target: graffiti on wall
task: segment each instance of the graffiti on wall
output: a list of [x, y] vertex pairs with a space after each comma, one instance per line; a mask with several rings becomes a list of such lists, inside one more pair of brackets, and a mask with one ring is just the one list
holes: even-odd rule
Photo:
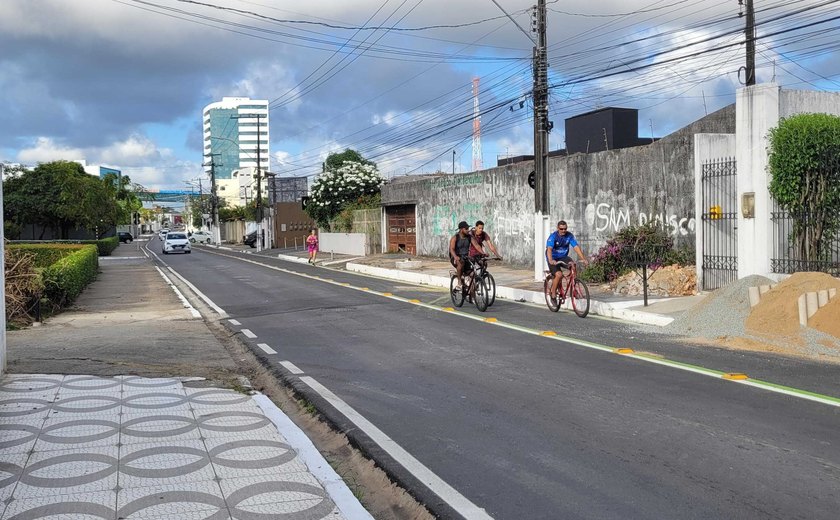
[[525, 215], [511, 216], [502, 213], [496, 210], [493, 217], [494, 225], [492, 226], [488, 224], [487, 227], [492, 234], [494, 242], [498, 243], [501, 237], [515, 237], [520, 239], [528, 246], [532, 244], [533, 226], [533, 215]]
[[631, 225], [642, 225], [652, 222], [666, 225], [670, 228], [673, 235], [685, 236], [695, 233], [696, 221], [693, 217], [675, 214], [647, 212], [639, 212], [635, 218], [631, 218], [631, 210], [626, 207], [616, 207], [606, 203], [590, 204], [586, 207], [585, 214], [586, 223], [598, 233], [611, 233]]

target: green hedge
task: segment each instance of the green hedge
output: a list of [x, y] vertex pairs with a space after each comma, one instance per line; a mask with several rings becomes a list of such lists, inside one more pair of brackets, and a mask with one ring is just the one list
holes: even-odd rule
[[92, 245], [84, 245], [77, 250], [65, 256], [53, 264], [43, 269], [42, 276], [46, 295], [54, 305], [63, 306], [72, 302], [81, 293], [84, 288], [96, 278], [98, 269], [98, 261], [97, 248]]
[[16, 242], [6, 245], [7, 249], [19, 251], [32, 255], [34, 262], [36, 268], [45, 268], [57, 262], [66, 256], [80, 250], [86, 246], [78, 244], [34, 243], [24, 243]]
[[54, 240], [32, 241], [12, 241], [9, 243], [13, 245], [17, 244], [34, 245], [38, 244], [49, 245], [53, 244], [58, 245], [96, 245], [99, 256], [108, 256], [119, 246], [119, 240], [117, 236], [96, 240]]

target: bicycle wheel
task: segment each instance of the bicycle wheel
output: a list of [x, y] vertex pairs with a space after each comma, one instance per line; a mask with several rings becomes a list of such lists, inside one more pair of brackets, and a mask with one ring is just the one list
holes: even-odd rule
[[549, 275], [544, 282], [544, 292], [547, 305], [552, 312], [556, 312], [560, 309], [559, 298], [551, 298], [550, 293], [551, 286], [552, 282], [552, 279]]
[[483, 277], [476, 277], [474, 281], [475, 287], [474, 298], [477, 309], [481, 312], [485, 312], [489, 305], [489, 283], [486, 277], [482, 276]]
[[574, 311], [577, 316], [583, 318], [587, 316], [590, 308], [590, 297], [587, 285], [580, 280], [576, 278], [573, 290], [572, 299], [572, 306]]
[[496, 299], [496, 285], [495, 280], [491, 273], [486, 273], [486, 280], [488, 283], [488, 287], [489, 301], [488, 306], [492, 306]]
[[452, 275], [450, 281], [450, 294], [452, 302], [455, 307], [460, 307], [463, 305], [465, 297], [465, 293], [462, 288], [457, 288], [457, 282], [458, 278], [456, 275]]

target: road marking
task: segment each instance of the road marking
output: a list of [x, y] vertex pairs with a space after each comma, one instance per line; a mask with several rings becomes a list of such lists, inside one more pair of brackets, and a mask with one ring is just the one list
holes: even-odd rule
[[293, 374], [300, 375], [300, 374], [304, 374], [304, 372], [290, 361], [280, 361], [279, 364], [286, 368], [288, 370]]
[[215, 311], [223, 318], [227, 318], [228, 314], [211, 300], [203, 293], [184, 277], [178, 273], [171, 267], [167, 266], [168, 269], [177, 277], [182, 281], [196, 294], [210, 306]]
[[[277, 353], [275, 350], [268, 345], [264, 343], [259, 343], [257, 346], [262, 349], [265, 353], [272, 355]], [[248, 330], [243, 328], [243, 332], [244, 334], [244, 330]]]
[[[623, 358], [630, 358], [649, 363], [689, 372], [726, 381], [732, 383], [755, 387], [767, 391], [796, 397], [840, 408], [840, 398], [821, 394], [755, 379], [739, 380], [723, 379], [724, 372], [664, 358], [655, 357], [642, 353], [622, 354]], [[550, 341], [558, 341], [608, 353], [616, 353], [616, 348], [589, 341], [561, 335], [547, 336], [541, 336], [542, 331], [502, 321], [492, 322], [485, 322], [484, 317], [464, 312], [456, 312], [452, 307], [440, 307], [423, 302], [415, 303], [408, 299], [396, 295], [384, 296], [382, 292], [373, 291], [369, 289], [338, 282], [331, 282], [320, 280], [326, 283], [345, 287], [349, 289], [376, 295], [435, 311], [442, 312], [463, 318], [488, 323], [493, 326], [499, 326], [524, 333], [542, 337]], [[263, 267], [304, 278], [315, 279], [313, 276], [287, 269], [218, 253], [211, 253], [250, 263]]]
[[241, 324], [238, 320], [234, 319], [229, 319], [228, 322], [233, 325], [237, 326], [241, 326]]
[[195, 318], [201, 318], [201, 314], [192, 306], [183, 294], [172, 282], [159, 267], [155, 265], [155, 268], [163, 278], [166, 283], [172, 288], [176, 295], [182, 303], [184, 307], [190, 310], [191, 315]]
[[248, 329], [241, 329], [242, 334], [251, 339], [254, 339], [258, 337], [258, 336]]
[[444, 481], [353, 408], [328, 389], [309, 376], [304, 376], [299, 379], [326, 400], [352, 422], [395, 460], [464, 518], [473, 519], [491, 519], [484, 509], [477, 506]]

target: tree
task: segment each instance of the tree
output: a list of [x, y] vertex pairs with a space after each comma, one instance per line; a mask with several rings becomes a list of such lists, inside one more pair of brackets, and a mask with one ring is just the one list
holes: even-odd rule
[[372, 163], [346, 162], [335, 170], [328, 170], [318, 176], [313, 184], [306, 210], [307, 214], [315, 220], [323, 228], [330, 229], [331, 222], [348, 204], [368, 201], [368, 205], [374, 201], [374, 196], [379, 194], [384, 180]]
[[772, 196], [782, 209], [786, 210], [794, 220], [791, 238], [802, 260], [810, 261], [822, 260], [826, 237], [833, 237], [840, 229], [840, 117], [823, 114], [802, 114], [782, 119], [777, 127], [769, 131], [770, 151], [768, 168], [771, 178], [769, 189]]
[[322, 165], [322, 172], [333, 171], [337, 170], [346, 163], [353, 162], [376, 167], [375, 163], [366, 159], [358, 152], [349, 148], [339, 153], [332, 153], [328, 155], [325, 161]]

